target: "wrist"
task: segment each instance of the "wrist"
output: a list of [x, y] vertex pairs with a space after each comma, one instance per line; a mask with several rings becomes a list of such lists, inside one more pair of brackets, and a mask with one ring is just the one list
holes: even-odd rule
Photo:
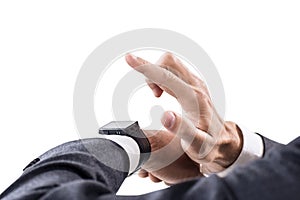
[[262, 157], [264, 152], [263, 140], [262, 140], [261, 136], [260, 136], [240, 125], [238, 125], [238, 127], [241, 131], [242, 135], [242, 148], [240, 153], [239, 154], [237, 159], [229, 166], [224, 170], [222, 172], [218, 173], [218, 176], [223, 177], [225, 176], [234, 169], [238, 166], [244, 166], [248, 164], [250, 162], [257, 159]]
[[224, 161], [222, 164], [223, 167], [226, 168], [236, 161], [236, 160], [239, 156], [242, 150], [243, 144], [243, 137], [241, 129], [234, 122], [226, 121], [224, 124], [224, 132], [221, 137], [225, 136], [223, 144], [220, 147], [220, 151], [223, 155]]

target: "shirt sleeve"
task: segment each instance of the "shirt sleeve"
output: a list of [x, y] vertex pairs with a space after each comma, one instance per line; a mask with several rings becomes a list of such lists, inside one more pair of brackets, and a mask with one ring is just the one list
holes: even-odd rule
[[243, 145], [242, 150], [235, 162], [226, 169], [221, 172], [220, 171], [217, 175], [221, 177], [225, 177], [228, 173], [238, 166], [242, 166], [246, 165], [250, 162], [259, 158], [263, 157], [264, 151], [264, 147], [263, 140], [261, 136], [249, 130], [240, 124], [239, 127], [241, 129], [243, 137]]

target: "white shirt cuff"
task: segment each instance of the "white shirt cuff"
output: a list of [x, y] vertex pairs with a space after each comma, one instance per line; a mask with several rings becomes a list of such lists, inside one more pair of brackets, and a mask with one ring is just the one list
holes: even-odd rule
[[140, 157], [140, 150], [138, 145], [135, 141], [135, 140], [130, 137], [126, 136], [118, 135], [101, 135], [98, 137], [103, 138], [113, 141], [122, 147], [126, 152], [129, 158], [129, 174], [133, 173], [137, 168], [139, 163]]
[[217, 173], [218, 176], [223, 177], [224, 177], [235, 168], [238, 166], [243, 166], [247, 164], [252, 161], [262, 157], [264, 152], [264, 146], [262, 138], [257, 134], [249, 130], [242, 126], [238, 125], [242, 132], [243, 138], [243, 147], [241, 152], [239, 156], [235, 162], [227, 168], [221, 172]]

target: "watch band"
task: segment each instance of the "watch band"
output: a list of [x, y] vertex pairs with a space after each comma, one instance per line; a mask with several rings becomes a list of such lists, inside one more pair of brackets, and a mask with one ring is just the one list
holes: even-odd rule
[[142, 130], [141, 130], [137, 121], [111, 121], [111, 122], [99, 128], [99, 134], [110, 135], [121, 135], [130, 137], [135, 140], [139, 147], [140, 151], [140, 157], [139, 164], [137, 168], [137, 170], [149, 159], [151, 151], [151, 147], [149, 142]]

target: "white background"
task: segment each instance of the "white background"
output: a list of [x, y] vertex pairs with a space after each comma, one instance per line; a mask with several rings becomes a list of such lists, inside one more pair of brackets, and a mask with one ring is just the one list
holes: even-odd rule
[[[286, 143], [299, 135], [300, 130], [299, 123], [300, 103], [299, 87], [300, 83], [299, 74], [300, 30], [299, 25], [300, 13], [297, 1], [205, 1], [151, 1], [55, 1], [0, 1], [0, 154], [1, 159], [0, 174], [0, 191], [2, 191], [20, 175], [23, 169], [30, 161], [49, 149], [64, 142], [78, 138], [73, 118], [72, 107], [72, 98], [75, 80], [82, 64], [88, 55], [105, 40], [119, 33], [139, 28], [162, 28], [177, 31], [196, 41], [209, 55], [217, 67], [224, 84], [227, 103], [226, 108], [226, 119], [241, 123], [249, 128], [275, 140]], [[148, 179], [142, 180], [134, 176], [126, 182], [120, 194], [137, 194], [163, 187], [163, 184], [151, 184]], [[136, 104], [138, 109], [143, 104]]]

